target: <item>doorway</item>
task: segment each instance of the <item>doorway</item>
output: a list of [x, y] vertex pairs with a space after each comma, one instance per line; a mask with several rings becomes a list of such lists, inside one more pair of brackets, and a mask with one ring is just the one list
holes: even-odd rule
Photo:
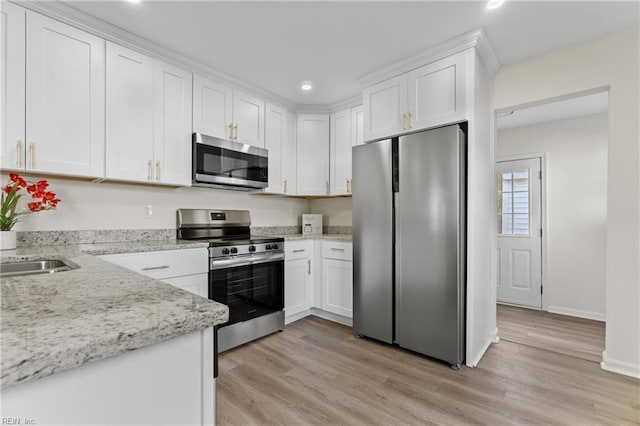
[[608, 91], [508, 111], [499, 111], [497, 115], [496, 173], [497, 179], [496, 279], [497, 319], [500, 338], [598, 362], [604, 348], [606, 237], [607, 167], [608, 139]]

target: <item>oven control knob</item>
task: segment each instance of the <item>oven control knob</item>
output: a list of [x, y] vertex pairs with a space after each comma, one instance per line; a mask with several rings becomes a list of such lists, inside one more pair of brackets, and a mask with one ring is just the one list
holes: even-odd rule
[[275, 244], [275, 243], [271, 245], [271, 249], [276, 250], [278, 249], [278, 244]]
[[230, 250], [231, 254], [236, 254], [238, 251], [239, 250], [235, 247], [232, 247]]
[[272, 246], [270, 244], [266, 244], [265, 249], [268, 250], [272, 249]]
[[252, 245], [250, 247], [249, 245], [248, 251], [250, 252], [254, 252], [256, 251], [256, 247]]
[[229, 249], [227, 248], [223, 248], [221, 252], [223, 253], [221, 254], [228, 255], [229, 253]]

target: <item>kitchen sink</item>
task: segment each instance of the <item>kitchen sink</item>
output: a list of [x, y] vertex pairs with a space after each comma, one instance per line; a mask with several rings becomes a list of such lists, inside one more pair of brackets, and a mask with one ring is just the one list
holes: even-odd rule
[[71, 266], [63, 261], [58, 259], [49, 259], [47, 260], [25, 261], [6, 263], [0, 263], [0, 277], [10, 277], [28, 275], [54, 273], [68, 271], [77, 268]]

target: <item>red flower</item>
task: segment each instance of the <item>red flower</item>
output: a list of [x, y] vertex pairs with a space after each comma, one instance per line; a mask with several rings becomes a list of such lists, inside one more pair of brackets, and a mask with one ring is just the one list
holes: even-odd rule
[[18, 184], [18, 186], [22, 187], [26, 187], [27, 185], [27, 183], [22, 177], [15, 173], [10, 173], [10, 180]]
[[13, 187], [13, 185], [9, 184], [4, 188], [5, 193], [9, 194], [11, 191]]
[[36, 212], [40, 210], [41, 210], [42, 204], [41, 202], [29, 202], [31, 203], [27, 203], [27, 206], [31, 212]]

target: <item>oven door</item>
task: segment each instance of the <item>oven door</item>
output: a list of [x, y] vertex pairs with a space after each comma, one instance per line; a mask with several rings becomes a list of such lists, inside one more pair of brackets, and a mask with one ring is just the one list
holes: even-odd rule
[[198, 134], [194, 134], [193, 141], [193, 181], [197, 184], [219, 185], [256, 189], [265, 188], [268, 184], [268, 150]]
[[227, 305], [229, 309], [229, 320], [224, 326], [244, 321], [284, 309], [284, 253], [267, 253], [262, 254], [210, 260], [209, 283], [209, 298]]

